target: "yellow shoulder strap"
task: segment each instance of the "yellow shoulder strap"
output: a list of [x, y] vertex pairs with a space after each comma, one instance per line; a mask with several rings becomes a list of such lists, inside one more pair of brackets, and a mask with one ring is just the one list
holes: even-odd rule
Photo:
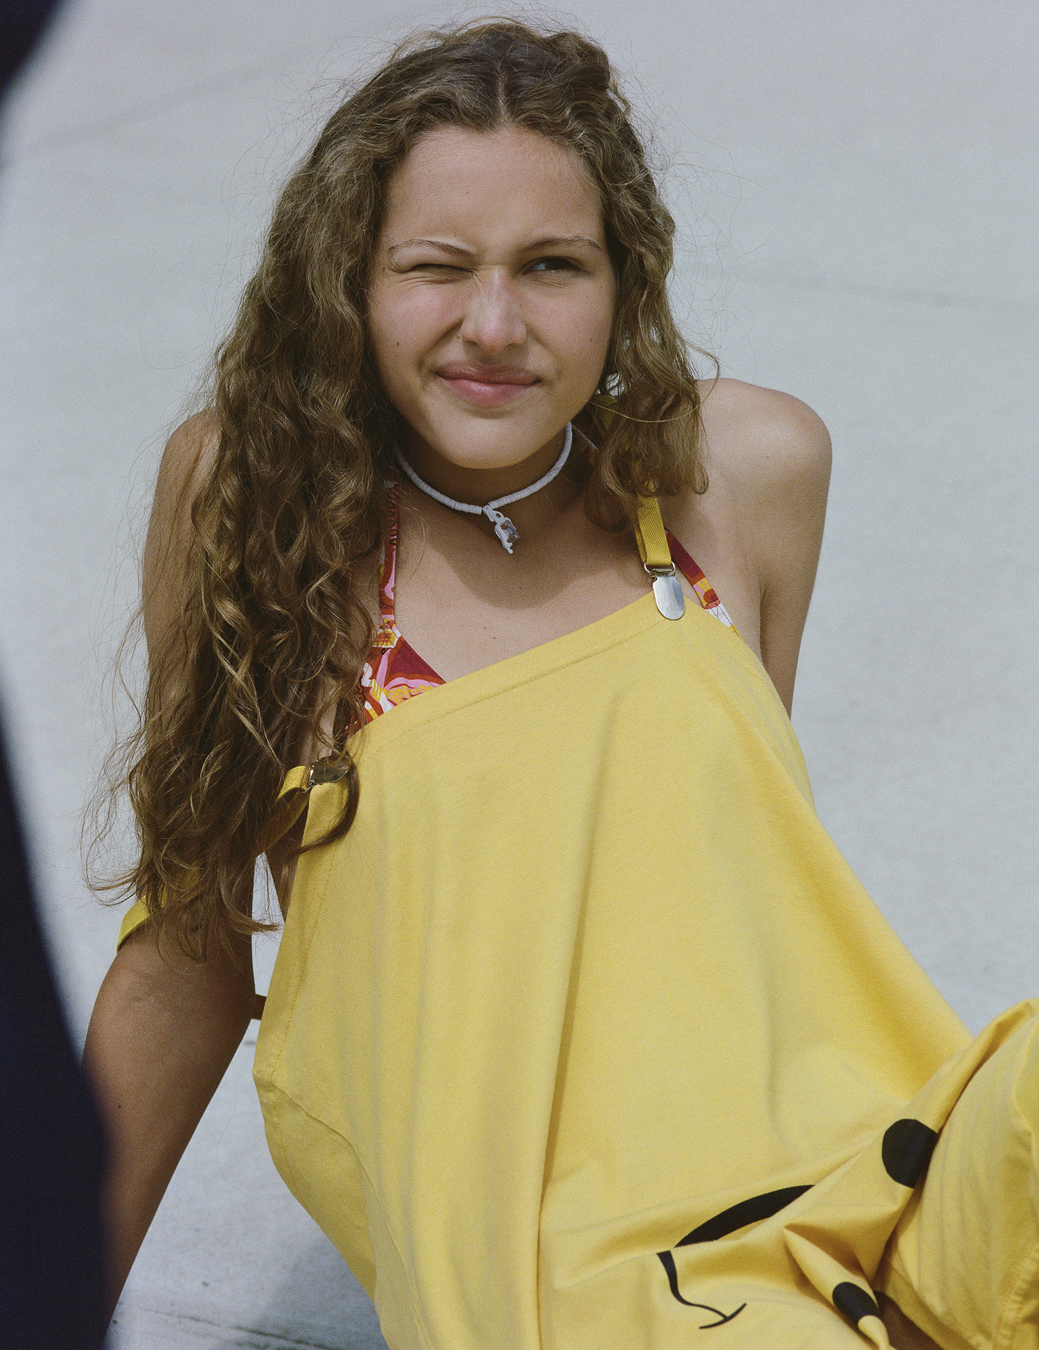
[[[258, 840], [258, 852], [265, 852], [276, 844], [299, 819], [306, 807], [310, 790], [317, 784], [337, 781], [346, 775], [348, 769], [318, 760], [312, 764], [297, 766], [287, 772], [284, 778], [273, 809]], [[262, 1017], [265, 1005], [265, 995], [254, 994], [254, 1020]]]
[[346, 775], [347, 769], [330, 765], [319, 759], [312, 764], [297, 766], [287, 772], [271, 812], [257, 842], [257, 853], [264, 853], [278, 842], [296, 822], [306, 807], [308, 793], [315, 785], [339, 780]]
[[670, 620], [679, 620], [685, 612], [685, 598], [670, 551], [657, 499], [651, 496], [639, 499], [636, 523], [636, 536], [640, 553], [645, 569], [653, 579], [653, 591], [658, 610], [663, 617]]
[[649, 569], [661, 569], [665, 571], [673, 571], [673, 564], [659, 507], [656, 497], [651, 496], [639, 499], [636, 527], [636, 536], [642, 562]]
[[[275, 845], [300, 817], [306, 805], [308, 793], [316, 783], [333, 781], [346, 775], [346, 770], [324, 765], [318, 760], [315, 764], [298, 766], [286, 773], [273, 809], [258, 840], [257, 853], [263, 853]], [[117, 941], [117, 948], [138, 928], [148, 921], [149, 914], [145, 902], [139, 898], [123, 917]], [[258, 1018], [263, 1014], [264, 996], [255, 993], [253, 1017]]]

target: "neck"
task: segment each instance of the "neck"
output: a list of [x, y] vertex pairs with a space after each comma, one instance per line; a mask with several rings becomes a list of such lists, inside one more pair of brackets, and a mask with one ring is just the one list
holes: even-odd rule
[[554, 515], [558, 513], [561, 503], [549, 500], [547, 494], [558, 478], [570, 454], [573, 434], [569, 423], [564, 431], [561, 449], [547, 470], [518, 487], [507, 487], [494, 496], [472, 494], [471, 484], [465, 497], [457, 497], [426, 481], [403, 455], [397, 450], [397, 459], [404, 474], [418, 490], [447, 510], [487, 520], [506, 553], [513, 554], [513, 545], [519, 541], [521, 532], [515, 517], [518, 507], [521, 519], [528, 523], [534, 499], [538, 497], [541, 508], [550, 507]]

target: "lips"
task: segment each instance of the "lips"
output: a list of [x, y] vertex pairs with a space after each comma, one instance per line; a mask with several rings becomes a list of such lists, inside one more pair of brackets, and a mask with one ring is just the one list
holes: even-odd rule
[[531, 385], [537, 382], [538, 376], [522, 367], [499, 365], [490, 365], [454, 363], [442, 367], [437, 371], [441, 378], [484, 384]]
[[452, 363], [438, 369], [437, 375], [451, 391], [468, 403], [487, 407], [500, 406], [523, 396], [524, 392], [538, 383], [538, 376], [525, 368], [513, 366]]

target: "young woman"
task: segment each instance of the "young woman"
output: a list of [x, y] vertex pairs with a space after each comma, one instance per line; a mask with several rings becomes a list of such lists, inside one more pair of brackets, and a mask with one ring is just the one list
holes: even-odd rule
[[584, 38], [498, 21], [423, 37], [406, 46], [335, 114], [279, 201], [264, 256], [218, 359], [213, 404], [174, 435], [163, 459], [145, 561], [145, 620], [152, 663], [148, 707], [129, 781], [143, 843], [121, 949], [99, 996], [87, 1050], [114, 1132], [110, 1206], [116, 1280], [121, 1282], [187, 1139], [255, 1010], [248, 951], [253, 860], [267, 850], [287, 921], [258, 1039], [256, 1075], [276, 1164], [371, 1293], [393, 1350], [654, 1350], [696, 1344], [761, 1347], [918, 1343], [920, 1326], [941, 1346], [1036, 1346], [1035, 1024], [1019, 1009], [974, 1044], [865, 896], [819, 824], [787, 714], [822, 531], [829, 448], [822, 423], [794, 398], [730, 381], [695, 382], [666, 303], [673, 231], [604, 54]]

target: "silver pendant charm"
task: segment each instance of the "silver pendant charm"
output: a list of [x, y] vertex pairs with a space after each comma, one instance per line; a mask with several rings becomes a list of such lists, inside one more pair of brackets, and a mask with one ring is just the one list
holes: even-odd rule
[[483, 508], [483, 512], [493, 524], [495, 533], [506, 552], [513, 554], [512, 544], [519, 539], [519, 533], [512, 521], [499, 510], [493, 509], [490, 505]]
[[685, 596], [673, 564], [669, 570], [651, 568], [647, 565], [646, 570], [653, 578], [653, 593], [658, 610], [665, 619], [672, 620], [681, 619], [685, 611]]
[[564, 431], [562, 449], [552, 468], [534, 483], [523, 489], [496, 499], [482, 506], [458, 501], [441, 493], [423, 480], [416, 472], [397, 448], [395, 452], [399, 466], [415, 486], [439, 503], [451, 509], [474, 515], [484, 514], [493, 524], [495, 533], [505, 551], [511, 555], [513, 551], [513, 543], [519, 539], [519, 533], [513, 522], [499, 509], [514, 502], [522, 500], [539, 491], [553, 481], [563, 468], [571, 450], [573, 433], [572, 423], [568, 423]]

